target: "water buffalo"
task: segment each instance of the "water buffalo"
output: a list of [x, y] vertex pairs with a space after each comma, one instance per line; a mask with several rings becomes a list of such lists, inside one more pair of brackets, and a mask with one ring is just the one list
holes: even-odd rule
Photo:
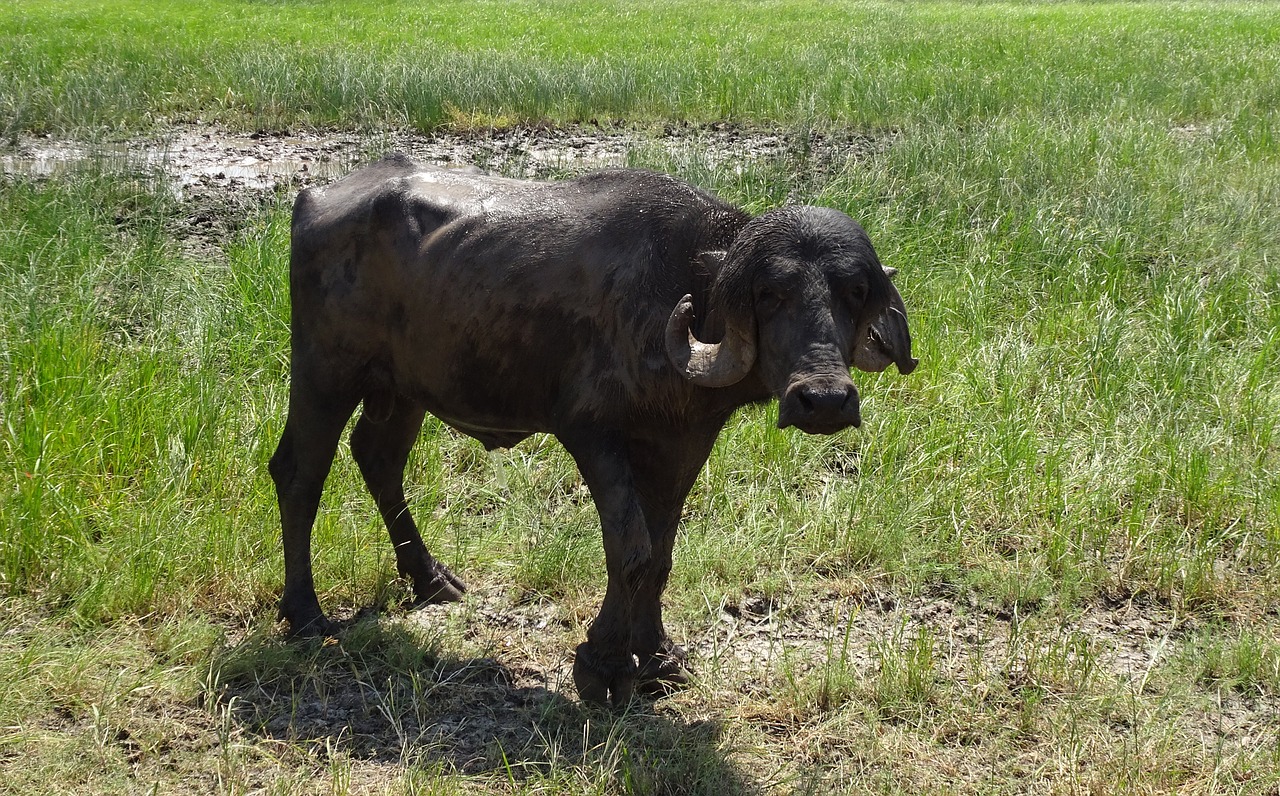
[[349, 446], [392, 538], [398, 566], [421, 603], [458, 600], [466, 586], [425, 548], [406, 503], [403, 482], [405, 464], [427, 412], [491, 449], [512, 446], [535, 432], [552, 433], [574, 458], [600, 515], [608, 579], [603, 605], [576, 652], [573, 675], [582, 700], [623, 703], [636, 691], [657, 692], [686, 683], [685, 654], [664, 632], [660, 599], [671, 568], [673, 541], [684, 501], [725, 421], [742, 405], [779, 399], [779, 425], [827, 435], [860, 424], [859, 397], [848, 368], [881, 371], [893, 362], [904, 375], [914, 368], [905, 308], [862, 227], [831, 208], [789, 206], [755, 217], [671, 176], [637, 170], [608, 170], [561, 182], [529, 182], [421, 165], [393, 155], [325, 187], [302, 191], [293, 210], [290, 276], [292, 350], [288, 418], [270, 467], [281, 510], [286, 575], [280, 612], [297, 634], [329, 632], [313, 584], [309, 534], [345, 421], [363, 403]]

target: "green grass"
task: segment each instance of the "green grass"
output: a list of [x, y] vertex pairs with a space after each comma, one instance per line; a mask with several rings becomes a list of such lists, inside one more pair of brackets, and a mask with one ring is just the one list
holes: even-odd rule
[[115, 0], [100, 4], [20, 1], [0, 12], [0, 86], [8, 130], [132, 129], [192, 118], [274, 129], [299, 125], [434, 126], [593, 119], [778, 121], [807, 119], [868, 127], [905, 126], [928, 122], [959, 126], [1015, 114], [1070, 119], [1101, 113], [1117, 117], [1157, 117], [1177, 125], [1211, 120], [1229, 125], [1252, 150], [1272, 148], [1280, 94], [1280, 26], [1275, 8], [1265, 3], [1055, 3], [719, 2], [715, 3], [525, 2], [348, 2], [282, 3]]
[[[678, 173], [756, 212], [791, 200], [837, 206], [861, 221], [898, 275], [922, 364], [910, 377], [857, 375], [866, 423], [860, 431], [819, 439], [774, 429], [776, 408], [747, 409], [727, 427], [690, 499], [667, 600], [671, 628], [694, 647], [701, 681], [690, 693], [616, 717], [576, 705], [563, 662], [600, 600], [603, 568], [595, 513], [566, 453], [537, 438], [496, 457], [431, 421], [410, 463], [411, 502], [432, 548], [479, 588], [462, 607], [405, 617], [385, 534], [348, 454], [340, 452], [316, 528], [317, 583], [326, 608], [389, 607], [386, 616], [356, 622], [338, 645], [288, 645], [271, 624], [282, 578], [274, 495], [265, 466], [282, 428], [287, 377], [287, 194], [234, 210], [239, 232], [193, 250], [178, 232], [188, 211], [158, 176], [103, 160], [43, 182], [9, 176], [0, 183], [0, 460], [10, 484], [0, 502], [0, 794], [42, 791], [510, 793], [989, 792], [1268, 792], [1280, 783], [1280, 624], [1280, 148], [1275, 141], [1280, 11], [1263, 3], [521, 4], [17, 3], [0, 10], [0, 122], [8, 133], [126, 134], [195, 118], [246, 127], [499, 125], [533, 120], [748, 121], [787, 130], [794, 145], [780, 158], [737, 169], [696, 151], [668, 155], [657, 138], [635, 147], [632, 162]], [[811, 129], [866, 130], [884, 146], [822, 160], [804, 144]]]

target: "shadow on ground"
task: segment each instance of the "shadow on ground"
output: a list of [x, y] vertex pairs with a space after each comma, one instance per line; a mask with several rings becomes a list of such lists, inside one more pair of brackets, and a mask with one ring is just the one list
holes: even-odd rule
[[661, 713], [652, 702], [637, 701], [626, 712], [587, 708], [577, 702], [571, 686], [515, 670], [492, 658], [452, 659], [407, 629], [368, 618], [349, 620], [336, 636], [322, 640], [292, 640], [266, 628], [224, 651], [217, 662], [216, 696], [235, 723], [250, 735], [307, 748], [317, 755], [344, 753], [363, 760], [480, 775], [497, 773], [504, 779], [576, 782], [610, 779], [629, 793], [735, 794], [753, 791], [748, 780], [735, 768], [722, 744], [723, 725], [716, 721], [685, 722]]

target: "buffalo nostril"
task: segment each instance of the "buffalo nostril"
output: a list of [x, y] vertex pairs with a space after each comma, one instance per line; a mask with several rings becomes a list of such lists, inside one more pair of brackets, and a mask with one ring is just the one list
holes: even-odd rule
[[855, 411], [859, 409], [859, 397], [855, 387], [851, 386], [846, 389], [845, 398], [841, 407], [842, 412], [847, 412], [851, 410]]
[[779, 413], [779, 429], [794, 425], [809, 433], [833, 433], [845, 427], [860, 425], [859, 397], [855, 387], [848, 382], [842, 384], [835, 380], [795, 385], [783, 398]]
[[797, 404], [805, 414], [826, 414], [842, 412], [848, 403], [849, 397], [849, 390], [836, 387], [805, 387], [798, 391], [796, 396]]

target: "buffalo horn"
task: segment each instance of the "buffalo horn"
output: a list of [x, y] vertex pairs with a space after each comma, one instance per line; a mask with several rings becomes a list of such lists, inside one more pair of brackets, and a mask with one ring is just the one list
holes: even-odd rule
[[709, 344], [699, 341], [692, 332], [693, 306], [691, 295], [686, 294], [677, 304], [668, 321], [666, 329], [666, 347], [670, 362], [692, 383], [706, 387], [724, 387], [737, 383], [749, 373], [755, 361], [756, 351], [753, 333], [739, 328], [734, 324], [729, 324], [720, 343]]

